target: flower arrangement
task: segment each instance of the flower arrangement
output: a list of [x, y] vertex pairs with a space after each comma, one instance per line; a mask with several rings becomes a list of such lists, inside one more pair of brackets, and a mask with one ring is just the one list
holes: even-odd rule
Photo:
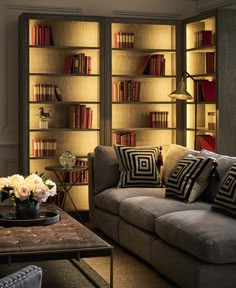
[[15, 207], [17, 201], [25, 202], [38, 203], [46, 202], [49, 196], [55, 196], [57, 191], [56, 185], [52, 180], [48, 179], [44, 173], [40, 174], [34, 173], [26, 177], [16, 174], [11, 176], [5, 177], [0, 178], [0, 199], [5, 199], [11, 197], [12, 201]]

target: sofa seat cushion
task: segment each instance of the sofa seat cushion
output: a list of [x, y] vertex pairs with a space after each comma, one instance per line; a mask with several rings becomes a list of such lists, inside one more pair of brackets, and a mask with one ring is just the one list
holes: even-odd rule
[[148, 188], [140, 188], [142, 187], [136, 188], [118, 188], [114, 187], [114, 188], [107, 189], [100, 193], [96, 195], [94, 200], [95, 202], [95, 207], [96, 207], [104, 211], [109, 212], [116, 215], [119, 215], [120, 202], [125, 199], [133, 197], [142, 196], [142, 195], [151, 196], [164, 197], [165, 193], [165, 189], [163, 188], [152, 187]]
[[236, 220], [230, 217], [212, 211], [196, 210], [188, 211], [176, 212], [164, 215], [156, 219], [155, 227], [156, 231], [160, 238], [168, 243], [193, 255], [198, 258], [211, 263], [221, 264], [226, 263], [236, 263]]
[[191, 204], [184, 203], [174, 199], [162, 198], [150, 196], [140, 196], [138, 197], [134, 197], [123, 200], [120, 204], [120, 215], [125, 221], [142, 229], [148, 231], [155, 233], [155, 219], [163, 215], [171, 212], [178, 211], [193, 209], [210, 209], [210, 205], [207, 203], [198, 201]]

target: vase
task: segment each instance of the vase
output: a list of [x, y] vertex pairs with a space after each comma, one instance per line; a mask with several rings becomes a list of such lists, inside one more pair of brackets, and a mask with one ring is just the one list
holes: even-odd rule
[[39, 128], [42, 129], [48, 129], [48, 120], [40, 120], [39, 123]]
[[30, 201], [29, 200], [21, 201], [17, 199], [16, 202], [16, 218], [19, 219], [35, 219], [40, 218], [40, 204], [39, 202], [34, 200]]

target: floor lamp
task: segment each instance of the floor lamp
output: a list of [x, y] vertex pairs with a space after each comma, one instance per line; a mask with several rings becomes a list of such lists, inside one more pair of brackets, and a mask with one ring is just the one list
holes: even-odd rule
[[[182, 76], [180, 81], [178, 84], [177, 89], [170, 94], [169, 95], [170, 98], [178, 100], [188, 100], [193, 99], [193, 96], [186, 90], [185, 79], [186, 76], [190, 78], [195, 82], [197, 81], [186, 71], [185, 70], [182, 74]], [[197, 135], [197, 105], [196, 100], [195, 98], [194, 117], [195, 128], [194, 131], [194, 149], [196, 149]]]

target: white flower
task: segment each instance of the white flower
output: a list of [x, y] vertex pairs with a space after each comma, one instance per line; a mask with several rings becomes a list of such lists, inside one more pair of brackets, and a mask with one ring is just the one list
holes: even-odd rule
[[57, 191], [56, 183], [49, 179], [46, 179], [45, 175], [43, 174], [40, 175], [36, 173], [34, 173], [26, 177], [21, 176], [23, 175], [15, 174], [8, 177], [4, 177], [0, 178], [0, 193], [5, 193], [9, 195], [12, 199], [14, 201], [17, 199], [24, 201], [28, 199], [31, 200], [35, 200], [39, 202], [45, 202], [49, 196], [55, 196]]
[[51, 181], [53, 180], [47, 179], [45, 182], [45, 183], [48, 187], [52, 187], [51, 189], [49, 188], [49, 192], [50, 196], [55, 196], [57, 192], [57, 188], [55, 182]]
[[43, 184], [37, 184], [34, 188], [33, 194], [33, 198], [39, 202], [41, 203], [42, 202], [46, 202], [46, 201], [50, 194], [49, 193], [49, 189], [47, 185]]
[[18, 174], [14, 174], [14, 175], [8, 177], [9, 184], [7, 185], [10, 187], [14, 187], [12, 188], [23, 185], [24, 179], [24, 177], [23, 176]]
[[30, 191], [29, 187], [25, 186], [17, 186], [19, 187], [15, 187], [13, 191], [12, 189], [14, 195], [16, 195], [14, 196], [22, 201], [27, 200], [30, 195]]

